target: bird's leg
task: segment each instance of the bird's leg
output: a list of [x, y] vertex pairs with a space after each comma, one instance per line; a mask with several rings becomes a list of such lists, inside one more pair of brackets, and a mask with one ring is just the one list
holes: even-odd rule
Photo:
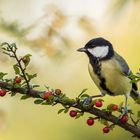
[[124, 114], [127, 115], [128, 113], [128, 100], [129, 94], [126, 94], [125, 97], [125, 103]]
[[125, 116], [123, 115], [128, 116], [128, 100], [129, 94], [126, 94], [125, 97], [125, 105], [124, 110], [121, 110], [122, 114], [119, 116], [118, 121], [123, 117], [121, 116]]

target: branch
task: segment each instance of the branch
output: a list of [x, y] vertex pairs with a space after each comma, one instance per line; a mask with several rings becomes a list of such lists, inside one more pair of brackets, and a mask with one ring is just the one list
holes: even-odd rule
[[[88, 106], [84, 107], [83, 104], [78, 103], [77, 105], [77, 101], [73, 99], [71, 99], [67, 97], [64, 98], [55, 98], [54, 102], [57, 103], [62, 104], [64, 106], [68, 105], [67, 106], [76, 108], [82, 111], [82, 112], [86, 112], [94, 115], [100, 118], [102, 118], [113, 123], [113, 124], [117, 125], [130, 132], [139, 138], [140, 138], [140, 129], [137, 128], [137, 127], [130, 124], [129, 123], [123, 124], [121, 122], [116, 116], [109, 114], [108, 113], [98, 109], [92, 106]], [[2, 89], [6, 89], [13, 92], [18, 92], [18, 93], [26, 95], [26, 94], [30, 96], [30, 97], [44, 99], [42, 100], [47, 101], [43, 98], [42, 94], [44, 93], [44, 91], [40, 91], [31, 89], [29, 93], [27, 91], [26, 93], [27, 89], [20, 87], [13, 87], [13, 85], [11, 84], [9, 84], [5, 82], [0, 82], [0, 86]], [[74, 107], [73, 105], [76, 103], [76, 104]]]
[[[132, 133], [133, 137], [137, 137], [140, 138], [140, 130], [138, 126], [138, 124], [140, 120], [140, 111], [138, 111], [138, 117], [135, 121], [132, 117], [132, 110], [129, 110], [130, 119], [132, 124], [128, 123], [128, 117], [126, 114], [122, 115], [124, 109], [121, 103], [119, 107], [118, 106], [118, 105], [113, 104], [109, 104], [106, 109], [99, 109], [96, 107], [101, 107], [102, 105], [103, 100], [101, 99], [92, 100], [90, 96], [84, 93], [88, 89], [84, 89], [76, 98], [77, 99], [72, 99], [63, 94], [60, 89], [51, 90], [51, 92], [47, 86], [48, 91], [43, 91], [35, 90], [34, 88], [40, 86], [38, 85], [34, 85], [30, 84], [30, 81], [38, 75], [36, 74], [29, 74], [26, 70], [26, 69], [29, 64], [31, 55], [27, 54], [21, 58], [18, 57], [16, 44], [12, 44], [4, 43], [2, 45], [3, 53], [7, 55], [16, 60], [16, 64], [13, 67], [16, 75], [14, 79], [5, 79], [4, 76], [8, 74], [6, 73], [0, 72], [0, 96], [4, 96], [8, 91], [11, 96], [13, 96], [17, 94], [15, 93], [19, 93], [23, 95], [20, 99], [25, 99], [31, 97], [35, 98], [37, 99], [33, 102], [36, 104], [47, 105], [53, 105], [60, 104], [65, 108], [58, 110], [58, 114], [62, 112], [67, 113], [71, 107], [72, 107], [79, 110], [71, 110], [70, 112], [70, 116], [73, 117], [78, 118], [84, 114], [86, 112], [95, 116], [94, 118], [90, 117], [87, 121], [88, 126], [89, 125], [93, 125], [95, 119], [96, 120], [97, 119], [107, 127], [102, 128], [104, 133], [108, 133], [110, 129], [113, 129], [115, 125], [119, 126], [124, 129]], [[140, 72], [135, 75], [131, 75], [132, 82], [138, 82], [140, 79]], [[122, 114], [120, 118], [113, 115], [113, 111], [117, 111]], [[140, 96], [135, 102], [140, 104]], [[93, 98], [101, 96], [99, 95], [95, 96]], [[111, 124], [107, 123], [111, 121]]]

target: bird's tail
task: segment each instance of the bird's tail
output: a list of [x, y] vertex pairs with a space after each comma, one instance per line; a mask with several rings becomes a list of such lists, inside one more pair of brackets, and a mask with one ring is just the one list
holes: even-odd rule
[[133, 88], [130, 94], [130, 95], [135, 101], [139, 98], [137, 97], [140, 97], [140, 96], [139, 92], [134, 89]]

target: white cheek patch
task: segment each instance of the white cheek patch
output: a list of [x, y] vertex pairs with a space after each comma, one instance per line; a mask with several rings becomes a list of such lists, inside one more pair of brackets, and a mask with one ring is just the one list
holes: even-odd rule
[[93, 55], [93, 56], [101, 58], [105, 57], [107, 55], [109, 51], [109, 47], [107, 46], [97, 46], [97, 47], [90, 49], [87, 50]]

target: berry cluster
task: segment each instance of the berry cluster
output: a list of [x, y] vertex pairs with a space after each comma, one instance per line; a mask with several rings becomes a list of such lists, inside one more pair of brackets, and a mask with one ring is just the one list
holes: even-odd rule
[[[22, 80], [21, 77], [16, 76], [14, 80], [14, 81], [16, 84], [20, 84]], [[8, 91], [9, 90], [1, 89], [0, 90], [0, 96], [5, 96]]]
[[48, 91], [44, 92], [44, 97], [42, 97], [46, 100], [50, 99], [48, 98], [55, 96], [53, 95], [59, 96], [61, 94], [61, 90], [59, 89], [55, 89], [54, 93], [50, 91]]
[[[99, 117], [93, 118], [94, 117], [89, 117], [86, 121], [87, 125], [90, 126], [94, 125], [96, 119], [99, 119]], [[123, 124], [126, 124], [128, 120], [128, 116], [124, 114], [124, 116], [123, 114], [120, 118], [120, 122]], [[103, 133], [109, 133], [111, 129], [111, 124], [110, 127], [108, 123], [104, 125], [107, 125], [102, 129]], [[75, 118], [76, 118], [78, 114], [77, 110], [71, 110], [69, 113], [70, 117]], [[102, 100], [95, 100], [94, 103], [95, 106], [100, 108], [101, 106], [102, 108], [103, 104]], [[115, 104], [112, 104], [111, 106], [111, 110], [114, 111], [119, 111], [119, 106]]]

